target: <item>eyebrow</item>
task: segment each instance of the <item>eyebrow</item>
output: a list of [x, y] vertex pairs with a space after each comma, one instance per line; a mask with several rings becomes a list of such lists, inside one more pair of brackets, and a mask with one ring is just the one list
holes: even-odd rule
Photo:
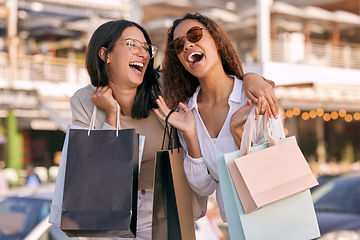
[[148, 44], [145, 39], [145, 42], [143, 42], [138, 39], [130, 37], [126, 37], [128, 38], [124, 38], [124, 40], [130, 40], [130, 39], [138, 41], [141, 43], [143, 43]]

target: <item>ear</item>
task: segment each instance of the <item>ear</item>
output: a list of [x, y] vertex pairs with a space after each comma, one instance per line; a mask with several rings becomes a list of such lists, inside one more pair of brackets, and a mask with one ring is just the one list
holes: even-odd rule
[[[105, 47], [101, 47], [98, 53], [99, 57], [105, 62], [105, 54], [107, 49]], [[107, 58], [106, 63], [110, 63], [110, 59], [108, 55]]]

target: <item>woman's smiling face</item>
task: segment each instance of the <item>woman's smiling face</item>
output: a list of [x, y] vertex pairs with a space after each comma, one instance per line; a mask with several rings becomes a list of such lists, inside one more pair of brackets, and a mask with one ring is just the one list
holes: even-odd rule
[[[184, 46], [182, 51], [177, 55], [180, 61], [187, 71], [191, 73], [194, 76], [200, 79], [206, 77], [213, 70], [218, 68], [219, 63], [222, 68], [221, 62], [215, 42], [209, 32], [203, 24], [195, 20], [191, 19], [187, 19], [178, 24], [174, 31], [174, 39], [181, 38]], [[203, 35], [201, 39], [197, 42], [193, 43], [188, 40], [186, 36], [189, 29], [196, 26], [202, 28]]]
[[150, 60], [150, 56], [148, 52], [141, 46], [139, 54], [134, 54], [130, 49], [133, 45], [134, 42], [141, 43], [146, 43], [146, 40], [141, 30], [136, 27], [127, 27], [123, 32], [121, 36], [111, 50], [108, 55], [107, 65], [109, 63], [109, 68], [114, 81], [121, 84], [120, 86], [124, 88], [127, 84], [131, 87], [137, 87], [142, 83], [146, 69]]

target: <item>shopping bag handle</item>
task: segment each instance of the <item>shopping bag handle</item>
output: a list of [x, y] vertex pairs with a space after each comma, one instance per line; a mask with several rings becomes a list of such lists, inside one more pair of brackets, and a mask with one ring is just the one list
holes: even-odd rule
[[[249, 114], [247, 119], [243, 127], [243, 129], [244, 129], [240, 147], [240, 156], [242, 156], [249, 153], [250, 151], [251, 146], [251, 142], [257, 141], [256, 140], [255, 132], [257, 124], [257, 123], [255, 119], [255, 108], [253, 108]], [[264, 139], [268, 142], [269, 142], [269, 146], [273, 146], [281, 142], [280, 138], [277, 135], [275, 129], [275, 124], [272, 124], [273, 119], [267, 120], [267, 117], [264, 117], [262, 123], [262, 134]]]
[[[88, 132], [88, 136], [90, 136], [90, 131], [95, 129], [95, 123], [97, 112], [97, 108], [94, 104], [92, 116], [89, 126]], [[116, 135], [118, 138], [118, 134], [120, 127], [120, 123], [119, 110], [120, 108], [118, 103], [116, 100], [116, 114], [117, 122], [116, 131]]]
[[[171, 126], [169, 130], [169, 127], [168, 120], [170, 116], [174, 111], [175, 113], [175, 109], [174, 109], [169, 112], [170, 113], [166, 116], [165, 120], [165, 124], [163, 138], [161, 150], [164, 150], [164, 147], [166, 135], [168, 135], [169, 142], [168, 145], [168, 150], [173, 150], [173, 142], [172, 135], [173, 127]], [[179, 152], [179, 143], [177, 146]]]

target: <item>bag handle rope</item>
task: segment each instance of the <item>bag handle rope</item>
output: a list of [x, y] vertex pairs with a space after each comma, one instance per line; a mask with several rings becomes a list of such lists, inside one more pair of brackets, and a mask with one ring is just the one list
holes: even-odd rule
[[[95, 122], [97, 113], [97, 107], [94, 105], [92, 116], [91, 120], [89, 125], [88, 136], [90, 136], [90, 131], [95, 129], [94, 126], [95, 126]], [[116, 135], [118, 138], [118, 134], [120, 127], [120, 123], [119, 110], [120, 108], [118, 103], [116, 100], [116, 112], [117, 120], [116, 131]]]

